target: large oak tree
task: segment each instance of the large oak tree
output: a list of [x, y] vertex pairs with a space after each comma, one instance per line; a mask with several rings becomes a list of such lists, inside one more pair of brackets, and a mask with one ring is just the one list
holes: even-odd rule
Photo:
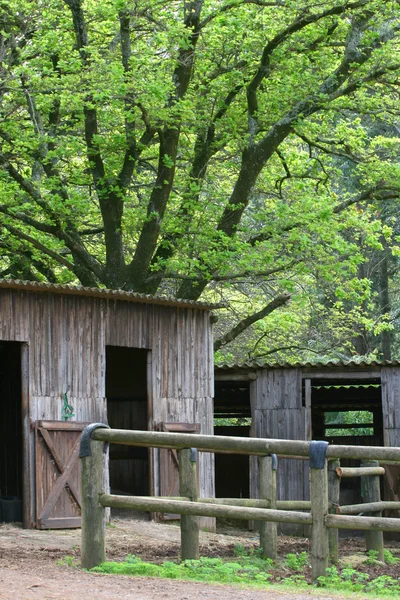
[[399, 189], [398, 142], [392, 135], [369, 135], [374, 119], [393, 125], [398, 118], [400, 4], [390, 0], [239, 0], [225, 1], [103, 0], [12, 0], [1, 3], [0, 69], [0, 246], [3, 276], [124, 289], [147, 293], [165, 292], [186, 299], [223, 298], [231, 304], [215, 347], [224, 348], [252, 325], [287, 309], [290, 299], [300, 315], [308, 291], [325, 296], [317, 306], [330, 306], [343, 316], [348, 302], [354, 307], [367, 300], [369, 281], [356, 277], [366, 248], [393, 245], [390, 224], [381, 225], [376, 206], [397, 198]]

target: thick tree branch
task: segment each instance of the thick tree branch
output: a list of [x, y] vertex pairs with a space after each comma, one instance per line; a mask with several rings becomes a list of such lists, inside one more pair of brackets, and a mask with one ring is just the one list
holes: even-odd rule
[[[272, 275], [289, 269], [300, 261], [291, 261], [290, 263], [271, 269], [257, 272], [247, 271], [239, 273], [232, 273], [225, 275], [213, 275], [209, 281], [218, 282], [240, 280], [248, 280], [268, 277]], [[203, 278], [198, 276], [193, 276], [170, 272], [166, 272], [163, 279], [170, 279], [188, 281], [196, 282], [198, 281], [202, 281]], [[157, 273], [147, 278], [150, 283], [153, 277], [157, 277]]]
[[291, 297], [289, 294], [283, 294], [276, 297], [261, 310], [253, 314], [248, 316], [240, 321], [230, 331], [214, 342], [214, 351], [216, 351], [234, 340], [249, 327], [256, 322], [264, 318], [280, 307], [288, 303]]
[[23, 222], [23, 223], [32, 227], [39, 231], [56, 236], [58, 229], [55, 225], [49, 225], [38, 221], [19, 211], [18, 212], [14, 212], [8, 207], [4, 205], [0, 205], [0, 212], [4, 214], [13, 219]]
[[[93, 256], [88, 253], [78, 238], [75, 231], [68, 232], [62, 227], [57, 214], [50, 208], [48, 204], [42, 197], [38, 188], [32, 184], [29, 180], [22, 176], [16, 168], [0, 154], [0, 165], [3, 166], [10, 176], [19, 186], [23, 191], [27, 193], [54, 223], [54, 228], [45, 232], [46, 226], [37, 226], [38, 230], [53, 235], [57, 238], [65, 243], [72, 253], [90, 271], [102, 282], [104, 275], [104, 268]], [[36, 220], [25, 217], [26, 224], [36, 228]], [[8, 216], [18, 218], [9, 211]]]
[[[351, 206], [372, 200], [383, 201], [385, 200], [398, 199], [400, 194], [400, 187], [389, 186], [383, 182], [379, 182], [378, 184], [359, 193], [341, 202], [332, 208], [332, 214], [339, 214]], [[249, 239], [248, 242], [251, 246], [268, 241], [274, 236], [280, 236], [287, 232], [299, 227], [302, 227], [302, 221], [297, 221], [292, 223], [291, 223], [272, 234], [268, 233], [261, 233]]]
[[22, 231], [8, 224], [3, 224], [4, 229], [5, 228], [18, 239], [22, 239], [48, 256], [54, 259], [56, 262], [74, 272], [74, 265], [69, 261], [63, 257], [58, 253], [48, 248], [40, 242], [31, 236], [28, 235]]
[[[200, 131], [197, 135], [194, 147], [194, 155], [187, 185], [183, 195], [186, 199], [190, 197], [194, 206], [198, 203], [201, 193], [201, 185], [206, 176], [208, 163], [211, 159], [221, 148], [221, 146], [216, 139], [216, 127], [218, 122], [223, 118], [243, 86], [241, 83], [228, 93], [221, 107], [214, 116], [206, 131]], [[185, 235], [184, 229], [182, 232], [173, 235], [162, 241], [152, 259], [151, 264], [155, 266], [161, 261], [166, 265], [164, 269], [159, 269], [146, 280], [146, 292], [155, 294], [162, 280], [164, 279], [167, 267], [167, 261], [175, 254], [179, 240]], [[178, 215], [181, 223], [185, 223], [187, 227], [190, 225], [192, 215], [187, 200], [180, 208]]]
[[262, 7], [284, 7], [284, 2], [279, 0], [275, 2], [266, 2], [262, 0], [241, 0], [229, 3], [228, 3], [209, 15], [202, 21], [200, 25], [200, 29], [202, 29], [209, 23], [221, 14], [246, 4], [253, 4]]
[[[129, 289], [141, 289], [147, 277], [149, 267], [157, 246], [161, 226], [174, 181], [177, 154], [180, 135], [180, 120], [178, 116], [174, 125], [166, 124], [160, 134], [158, 165], [156, 181], [151, 194], [147, 210], [147, 217], [141, 231], [134, 256], [128, 269], [129, 281]], [[199, 35], [200, 16], [204, 0], [194, 0], [186, 5], [184, 23], [189, 38], [179, 50], [177, 65], [173, 73], [174, 93], [169, 100], [169, 106], [172, 107], [185, 97], [190, 81], [194, 61], [195, 51]]]
[[[378, 32], [373, 42], [369, 41], [365, 47], [362, 43], [364, 34], [368, 27], [372, 14], [366, 11], [362, 16], [354, 20], [347, 37], [345, 51], [341, 62], [332, 74], [328, 76], [315, 92], [305, 99], [296, 103], [284, 116], [275, 123], [261, 140], [256, 143], [252, 143], [243, 151], [240, 171], [227, 206], [224, 210], [216, 230], [223, 233], [229, 238], [234, 236], [243, 214], [248, 205], [252, 190], [262, 169], [279, 146], [287, 137], [300, 116], [304, 119], [317, 112], [343, 85], [355, 69], [365, 64], [369, 59], [374, 51], [387, 41], [392, 38], [395, 32], [393, 28]], [[189, 282], [183, 282], [177, 294], [179, 298], [197, 299], [209, 282], [205, 280], [192, 286]]]
[[253, 140], [258, 131], [257, 119], [258, 109], [257, 91], [263, 81], [271, 72], [270, 60], [271, 56], [276, 49], [291, 36], [312, 24], [331, 16], [338, 16], [349, 10], [361, 7], [367, 5], [367, 0], [362, 0], [358, 2], [339, 5], [318, 13], [304, 13], [270, 40], [264, 48], [259, 66], [254, 76], [247, 87], [247, 93], [249, 124], [249, 132]]
[[[133, 103], [127, 94], [124, 100], [125, 120], [125, 129], [126, 149], [122, 168], [118, 180], [120, 186], [124, 189], [129, 185], [135, 166], [137, 158], [137, 148], [135, 132], [135, 124], [133, 118]], [[130, 73], [131, 69], [130, 65], [131, 51], [130, 24], [131, 20], [130, 11], [126, 9], [122, 9], [119, 14], [120, 30], [120, 40], [122, 61], [125, 75], [126, 76]]]
[[[10, 263], [10, 267], [0, 273], [0, 278], [10, 275], [13, 278], [24, 279], [30, 281], [38, 280], [38, 278], [31, 269], [31, 265], [51, 283], [57, 283], [58, 280], [53, 270], [44, 262], [36, 257], [34, 255], [32, 251], [26, 247], [19, 247], [17, 248], [15, 243], [7, 243], [7, 241], [2, 241], [0, 244], [0, 248], [4, 249], [8, 255]], [[21, 246], [21, 240], [19, 240], [20, 244]]]
[[[84, 106], [84, 123], [87, 157], [97, 193], [104, 226], [104, 230], [106, 250], [106, 264], [104, 276], [105, 283], [110, 287], [119, 287], [123, 285], [124, 271], [125, 266], [122, 237], [123, 198], [112, 181], [108, 181], [103, 160], [98, 143], [98, 137], [99, 133], [97, 113], [92, 96], [88, 93]], [[90, 56], [88, 52], [88, 37], [82, 5], [82, 0], [64, 0], [72, 14], [77, 47], [80, 52], [83, 69], [90, 69]]]

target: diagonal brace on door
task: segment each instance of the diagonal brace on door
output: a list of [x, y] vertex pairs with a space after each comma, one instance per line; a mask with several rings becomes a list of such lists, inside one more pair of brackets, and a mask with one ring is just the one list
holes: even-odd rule
[[60, 475], [57, 479], [54, 486], [45, 503], [38, 518], [39, 522], [48, 518], [54, 508], [59, 497], [63, 489], [67, 486], [79, 507], [81, 507], [81, 499], [80, 494], [75, 485], [69, 479], [78, 457], [80, 437], [78, 437], [65, 464], [64, 464], [55, 448], [53, 443], [47, 431], [42, 428], [38, 428], [39, 431], [49, 451], [55, 462], [56, 466], [60, 473]]

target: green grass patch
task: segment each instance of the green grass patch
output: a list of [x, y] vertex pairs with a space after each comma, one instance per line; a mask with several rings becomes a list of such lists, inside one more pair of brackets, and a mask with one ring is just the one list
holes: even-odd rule
[[[237, 584], [260, 587], [269, 586], [273, 583], [283, 587], [308, 589], [323, 588], [330, 592], [353, 594], [363, 593], [373, 598], [400, 597], [400, 580], [387, 575], [382, 575], [372, 580], [368, 574], [349, 567], [339, 569], [333, 566], [327, 569], [325, 575], [312, 585], [306, 580], [310, 573], [310, 563], [308, 554], [304, 552], [297, 554], [288, 554], [283, 561], [276, 562], [261, 557], [258, 551], [248, 552], [242, 547], [236, 547], [235, 552], [236, 558], [232, 561], [224, 560], [220, 558], [201, 558], [197, 560], [188, 560], [178, 563], [168, 561], [159, 565], [143, 561], [137, 556], [129, 555], [124, 562], [107, 562], [90, 570], [97, 573], [188, 580], [209, 583]], [[384, 555], [388, 562], [399, 561], [390, 554]]]
[[135, 576], [145, 576], [174, 579], [193, 580], [197, 581], [223, 583], [267, 583], [271, 576], [265, 569], [271, 566], [269, 561], [263, 561], [259, 558], [255, 561], [251, 559], [238, 562], [226, 562], [218, 558], [201, 558], [197, 560], [186, 560], [179, 564], [167, 561], [160, 565], [144, 562], [138, 557], [131, 555], [123, 562], [107, 562], [91, 570], [95, 572], [113, 574], [119, 574]]
[[340, 574], [336, 567], [331, 567], [326, 570], [326, 575], [318, 578], [318, 586], [331, 590], [349, 592], [363, 592], [371, 594], [374, 597], [391, 597], [396, 598], [400, 597], [400, 580], [387, 575], [381, 575], [374, 579], [370, 580], [370, 576], [366, 573], [361, 573], [354, 569], [350, 568], [344, 568]]

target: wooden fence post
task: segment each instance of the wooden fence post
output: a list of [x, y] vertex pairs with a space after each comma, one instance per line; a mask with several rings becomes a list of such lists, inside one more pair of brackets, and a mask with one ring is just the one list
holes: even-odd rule
[[325, 525], [325, 518], [328, 513], [329, 506], [328, 501], [328, 483], [326, 454], [328, 443], [323, 441], [312, 441], [310, 444], [310, 492], [312, 521], [311, 542], [312, 581], [325, 574], [328, 563], [329, 548], [328, 543], [328, 530]]
[[[197, 475], [196, 470], [197, 454], [197, 450], [193, 448], [191, 449], [182, 449], [178, 451], [179, 459], [179, 475], [180, 497], [187, 497], [192, 501], [196, 502], [198, 493], [197, 490]], [[181, 560], [194, 559], [199, 559], [199, 516], [181, 515], [180, 525], [181, 529]]]
[[[339, 505], [340, 501], [340, 485], [341, 481], [339, 476], [337, 475], [336, 468], [340, 466], [340, 461], [336, 459], [328, 462], [328, 499], [330, 504], [329, 513], [332, 514], [336, 514], [336, 509]], [[337, 529], [330, 528], [328, 533], [329, 539], [329, 553], [330, 559], [333, 564], [337, 564], [339, 559], [339, 551], [338, 553], [339, 545], [339, 530]]]
[[[259, 495], [260, 499], [269, 501], [269, 509], [277, 509], [276, 474], [278, 457], [274, 454], [270, 456], [259, 456]], [[277, 523], [261, 521], [260, 524], [260, 546], [262, 549], [263, 556], [271, 559], [276, 560], [277, 556]]]
[[[99, 496], [104, 492], [103, 488], [104, 468], [104, 443], [90, 439], [91, 432], [95, 427], [90, 426], [85, 429], [81, 439], [80, 454], [82, 470], [82, 518], [81, 541], [81, 564], [82, 568], [89, 569], [100, 564], [105, 561], [105, 508], [99, 503]], [[99, 426], [106, 427], [105, 425], [97, 425]]]
[[[380, 479], [379, 475], [375, 476], [361, 476], [361, 493], [364, 503], [374, 502], [378, 502], [381, 500], [380, 487]], [[384, 561], [384, 548], [383, 531], [365, 531], [366, 551], [372, 550], [378, 552], [377, 560]], [[372, 467], [379, 466], [379, 461], [362, 461], [362, 467]], [[382, 510], [368, 515], [371, 516], [382, 517]]]

